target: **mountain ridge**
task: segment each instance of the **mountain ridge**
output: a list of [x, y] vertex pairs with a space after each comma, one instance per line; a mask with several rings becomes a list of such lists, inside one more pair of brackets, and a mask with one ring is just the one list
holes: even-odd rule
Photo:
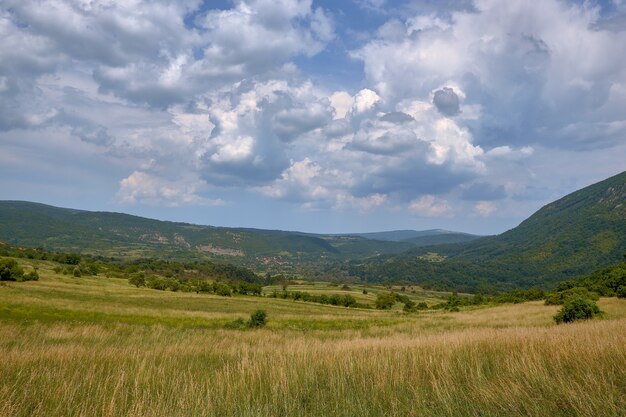
[[[124, 213], [103, 211], [92, 211], [51, 206], [47, 204], [15, 200], [2, 200], [0, 204], [0, 239], [9, 243], [44, 247], [51, 250], [99, 252], [117, 256], [132, 255], [159, 255], [175, 257], [196, 256], [219, 256], [246, 257], [250, 261], [262, 258], [278, 256], [297, 260], [329, 257], [338, 258], [357, 258], [402, 252], [418, 245], [409, 242], [371, 239], [352, 234], [321, 234], [293, 231], [224, 227], [165, 220], [158, 220]], [[427, 239], [431, 235], [440, 235], [442, 231], [411, 231]], [[446, 236], [453, 237], [455, 232], [446, 232]]]
[[397, 255], [389, 255], [344, 266], [345, 272], [366, 281], [405, 280], [427, 285], [438, 289], [463, 287], [466, 291], [478, 291], [483, 283], [502, 289], [537, 286], [546, 287], [558, 281], [588, 274], [595, 270], [621, 261], [626, 251], [626, 171], [573, 192], [544, 206], [516, 227], [499, 235], [483, 237], [466, 243], [419, 247]]

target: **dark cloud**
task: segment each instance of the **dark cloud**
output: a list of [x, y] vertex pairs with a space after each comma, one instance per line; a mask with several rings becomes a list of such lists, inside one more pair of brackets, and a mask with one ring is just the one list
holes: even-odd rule
[[102, 126], [93, 126], [87, 127], [76, 127], [72, 129], [72, 135], [79, 137], [83, 141], [89, 143], [100, 146], [104, 146], [107, 147], [111, 145], [115, 142], [115, 138], [108, 133], [107, 129]]
[[476, 173], [456, 169], [452, 164], [446, 163], [438, 165], [429, 163], [424, 159], [415, 158], [411, 160], [406, 159], [398, 162], [396, 166], [387, 166], [383, 169], [367, 171], [364, 176], [351, 191], [356, 196], [365, 196], [377, 193], [392, 195], [401, 200], [408, 201], [425, 194], [440, 195], [445, 194], [460, 184], [474, 179]]
[[462, 193], [462, 197], [464, 200], [475, 201], [490, 201], [504, 199], [507, 195], [505, 190], [502, 185], [495, 186], [487, 183], [481, 182], [477, 182], [464, 189]]
[[334, 138], [349, 134], [353, 132], [352, 126], [351, 126], [350, 122], [344, 118], [340, 119], [334, 120], [330, 122], [322, 129], [322, 133], [328, 138]]
[[307, 108], [289, 108], [279, 111], [273, 118], [273, 129], [277, 136], [283, 141], [288, 142], [295, 140], [298, 136], [302, 134], [325, 125], [332, 120], [332, 109], [327, 105], [325, 106], [320, 103], [314, 103]]
[[378, 136], [357, 133], [354, 140], [348, 145], [348, 149], [352, 149], [379, 155], [396, 155], [416, 148], [421, 145], [427, 147], [426, 143], [418, 140], [413, 132], [405, 130], [405, 131], [388, 132]]
[[414, 121], [413, 117], [405, 113], [401, 112], [390, 112], [380, 117], [381, 121], [393, 123], [398, 124], [406, 123], [407, 122]]
[[433, 103], [437, 108], [439, 112], [447, 116], [454, 116], [460, 113], [460, 103], [459, 99], [457, 95], [452, 88], [445, 87], [434, 92]]

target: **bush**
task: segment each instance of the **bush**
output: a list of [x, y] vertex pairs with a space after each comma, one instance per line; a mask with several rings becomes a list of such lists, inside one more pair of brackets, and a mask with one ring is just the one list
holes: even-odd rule
[[626, 286], [621, 286], [617, 289], [616, 293], [617, 297], [622, 298], [626, 298]]
[[214, 282], [213, 285], [213, 292], [217, 295], [230, 297], [232, 295], [232, 291], [230, 286], [228, 284], [219, 282]]
[[416, 303], [411, 300], [406, 301], [404, 304], [403, 310], [406, 312], [410, 312], [415, 311], [416, 307]]
[[590, 319], [594, 316], [600, 314], [600, 311], [595, 301], [578, 296], [577, 296], [566, 301], [564, 306], [554, 317], [554, 319], [557, 324], [573, 322], [579, 320], [585, 320]]
[[253, 328], [257, 328], [264, 327], [266, 324], [267, 316], [265, 311], [261, 310], [258, 310], [251, 314], [251, 315], [249, 323], [249, 327]]
[[545, 301], [545, 305], [563, 305], [570, 299], [578, 297], [595, 301], [599, 300], [599, 295], [597, 293], [590, 291], [586, 288], [582, 287], [574, 287], [558, 292], [547, 294]]
[[151, 276], [153, 277], [148, 278], [146, 282], [146, 286], [149, 288], [157, 290], [166, 290], [168, 286], [167, 280], [163, 278], [159, 277]]
[[2, 259], [0, 262], [0, 281], [21, 281], [23, 276], [23, 270], [14, 259]]
[[394, 293], [390, 293], [386, 294], [378, 294], [375, 303], [376, 308], [379, 309], [391, 309], [395, 303], [396, 301], [396, 294]]
[[417, 304], [416, 309], [419, 310], [424, 310], [428, 309], [428, 306], [426, 302], [421, 302]]
[[249, 326], [248, 325], [244, 319], [240, 318], [239, 318], [235, 320], [231, 322], [228, 322], [224, 327], [227, 329], [232, 329], [234, 330], [239, 329], [243, 329]]
[[39, 280], [39, 276], [36, 270], [32, 270], [34, 271], [31, 271], [27, 274], [23, 275], [22, 280], [25, 281], [35, 281]]
[[137, 288], [146, 286], [146, 282], [144, 273], [139, 273], [128, 278], [129, 283], [132, 285], [136, 286]]
[[65, 256], [64, 263], [65, 263], [69, 265], [77, 265], [79, 264], [81, 259], [80, 255], [76, 254], [68, 254]]

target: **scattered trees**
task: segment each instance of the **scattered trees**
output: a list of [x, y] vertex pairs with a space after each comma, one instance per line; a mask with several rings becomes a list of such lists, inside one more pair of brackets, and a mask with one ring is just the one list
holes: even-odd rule
[[23, 268], [13, 259], [0, 259], [0, 281], [16, 281], [20, 282], [25, 281], [35, 281], [39, 279], [39, 276], [36, 270], [33, 270], [25, 274]]

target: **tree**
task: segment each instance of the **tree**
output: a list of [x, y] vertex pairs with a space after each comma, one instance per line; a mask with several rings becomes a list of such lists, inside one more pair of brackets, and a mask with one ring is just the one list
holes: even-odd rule
[[79, 264], [81, 259], [80, 255], [76, 254], [67, 254], [65, 257], [65, 263], [71, 265], [77, 265]]
[[573, 322], [579, 320], [587, 320], [601, 313], [595, 301], [578, 296], [577, 296], [566, 301], [562, 309], [554, 317], [554, 319], [557, 324]]
[[0, 262], [0, 281], [20, 281], [22, 278], [24, 273], [23, 270], [14, 259], [2, 259]]
[[395, 303], [396, 301], [396, 294], [394, 293], [390, 293], [386, 294], [378, 294], [375, 303], [376, 308], [379, 309], [391, 309]]
[[264, 327], [266, 324], [267, 319], [267, 315], [265, 311], [261, 310], [256, 310], [256, 311], [252, 313], [250, 319], [249, 323], [249, 327], [253, 328], [257, 328]]
[[128, 280], [130, 284], [136, 286], [137, 288], [142, 287], [146, 285], [145, 275], [143, 273], [139, 273], [131, 276]]

